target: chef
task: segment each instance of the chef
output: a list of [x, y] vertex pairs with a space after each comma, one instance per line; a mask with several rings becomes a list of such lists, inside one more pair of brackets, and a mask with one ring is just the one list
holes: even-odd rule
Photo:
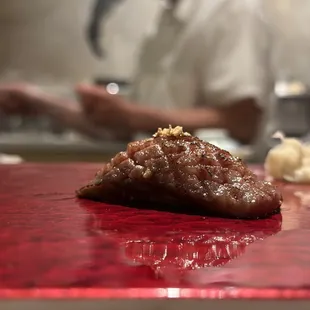
[[225, 128], [233, 138], [243, 143], [250, 143], [254, 139], [264, 111], [265, 68], [262, 62], [264, 49], [262, 42], [264, 31], [261, 26], [262, 21], [257, 13], [257, 1], [201, 0], [162, 1], [162, 9], [156, 24], [148, 31], [142, 47], [130, 102], [107, 92], [101, 88], [85, 85], [78, 85], [77, 90], [87, 116], [95, 122], [104, 126], [123, 127], [130, 131], [152, 131], [159, 126], [167, 126], [167, 124], [181, 125], [192, 131], [201, 128]]
[[[84, 114], [88, 121], [111, 130], [122, 129], [131, 133], [140, 132], [152, 132], [158, 127], [168, 126], [168, 124], [184, 126], [189, 132], [202, 128], [222, 128], [227, 130], [232, 137], [242, 143], [249, 144], [255, 139], [265, 109], [266, 69], [264, 61], [265, 45], [265, 31], [261, 17], [258, 13], [258, 0], [240, 0], [236, 1], [226, 0], [168, 0], [162, 2], [162, 8], [156, 24], [146, 34], [135, 76], [132, 95], [129, 100], [109, 93], [103, 88], [84, 84], [78, 85], [76, 89], [82, 104]], [[56, 117], [60, 115], [68, 121], [70, 112], [59, 105], [51, 107]], [[35, 101], [38, 102], [38, 93], [35, 93]], [[19, 101], [24, 96], [19, 94]], [[49, 107], [44, 107], [48, 111]]]

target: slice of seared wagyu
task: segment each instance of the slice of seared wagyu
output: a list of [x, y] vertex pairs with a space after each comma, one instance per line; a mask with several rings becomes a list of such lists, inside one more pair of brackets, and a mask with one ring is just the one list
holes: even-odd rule
[[174, 128], [170, 127], [166, 129], [158, 129], [157, 133], [152, 138], [129, 143], [126, 151], [119, 153], [97, 173], [94, 180], [77, 191], [77, 196], [81, 198], [121, 205], [159, 206], [172, 208], [177, 211], [184, 210], [190, 212], [195, 210], [208, 215], [235, 218], [263, 218], [273, 214], [279, 212], [282, 201], [282, 195], [271, 183], [260, 179], [238, 158], [233, 156], [228, 152], [201, 140], [183, 131], [182, 127], [178, 126]]

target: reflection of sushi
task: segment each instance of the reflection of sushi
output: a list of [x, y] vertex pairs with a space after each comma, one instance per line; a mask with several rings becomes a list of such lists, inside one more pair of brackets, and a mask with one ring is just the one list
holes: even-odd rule
[[[180, 244], [170, 243], [162, 244], [164, 243], [138, 241], [128, 242], [125, 245], [125, 253], [127, 261], [150, 266], [155, 269], [159, 269], [167, 267], [171, 267], [183, 270], [197, 269], [207, 267], [215, 267], [223, 265], [242, 254], [244, 251], [247, 244], [246, 242], [233, 241], [231, 242], [219, 242], [215, 236], [212, 240], [208, 240], [196, 243], [184, 243]], [[249, 244], [255, 241], [255, 237], [250, 235], [248, 239]]]
[[280, 226], [276, 225], [273, 231], [269, 230], [265, 232], [261, 232], [243, 233], [223, 231], [197, 234], [183, 234], [181, 239], [166, 236], [163, 240], [158, 241], [150, 239], [148, 240], [134, 240], [128, 241], [124, 244], [125, 250], [125, 256], [127, 261], [133, 263], [150, 266], [155, 270], [162, 270], [168, 268], [172, 268], [180, 270], [191, 270], [209, 267], [216, 267], [221, 266], [238, 257], [244, 253], [248, 245], [256, 241], [264, 239], [276, 233], [280, 230]]
[[[277, 214], [267, 219], [247, 221], [203, 217], [144, 210], [141, 214], [138, 210], [117, 206], [113, 207], [107, 206], [102, 209], [99, 204], [95, 204], [88, 211], [93, 213], [87, 224], [87, 230], [115, 242], [121, 249], [121, 256], [124, 263], [131, 266], [148, 266], [157, 271], [167, 272], [172, 269], [182, 271], [221, 266], [243, 254], [247, 246], [257, 241], [262, 240], [277, 233], [281, 230], [281, 214]], [[113, 208], [114, 212], [109, 211]]]
[[172, 128], [159, 129], [153, 138], [130, 143], [126, 152], [118, 153], [109, 163], [104, 165], [102, 170], [98, 172], [94, 181], [82, 188], [77, 193], [78, 197], [91, 199], [115, 204], [132, 205], [142, 204], [168, 207], [177, 210], [181, 209], [189, 211], [196, 210], [223, 217], [250, 218], [258, 218], [270, 215], [278, 211], [282, 202], [282, 197], [275, 187], [268, 182], [260, 180], [253, 172], [249, 170], [241, 160], [215, 146], [183, 132], [181, 127]]

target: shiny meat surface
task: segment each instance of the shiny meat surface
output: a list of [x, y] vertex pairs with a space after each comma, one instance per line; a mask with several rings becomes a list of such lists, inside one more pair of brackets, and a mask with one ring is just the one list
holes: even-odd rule
[[183, 212], [193, 212], [224, 217], [245, 218], [262, 218], [279, 211], [282, 201], [282, 196], [271, 183], [260, 180], [240, 159], [233, 156], [229, 153], [211, 144], [202, 141], [195, 137], [184, 135], [178, 136], [157, 136], [153, 138], [130, 143], [126, 152], [118, 153], [109, 163], [104, 165], [102, 170], [98, 172], [94, 181], [77, 191], [77, 197], [117, 204], [128, 205], [140, 205], [146, 207], [154, 206], [160, 208]]

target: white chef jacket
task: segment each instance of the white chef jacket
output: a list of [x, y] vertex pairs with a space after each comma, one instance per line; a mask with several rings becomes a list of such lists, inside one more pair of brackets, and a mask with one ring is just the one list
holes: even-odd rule
[[178, 6], [173, 10], [168, 7], [166, 1], [163, 1], [163, 9], [158, 15], [156, 24], [150, 29], [142, 47], [132, 93], [132, 100], [141, 104], [163, 109], [176, 108], [185, 108], [204, 105], [224, 105], [244, 97], [255, 97], [260, 104], [265, 103], [266, 84], [264, 56], [266, 46], [265, 42], [264, 31], [261, 26], [262, 22], [258, 9], [259, 0], [181, 0]]

